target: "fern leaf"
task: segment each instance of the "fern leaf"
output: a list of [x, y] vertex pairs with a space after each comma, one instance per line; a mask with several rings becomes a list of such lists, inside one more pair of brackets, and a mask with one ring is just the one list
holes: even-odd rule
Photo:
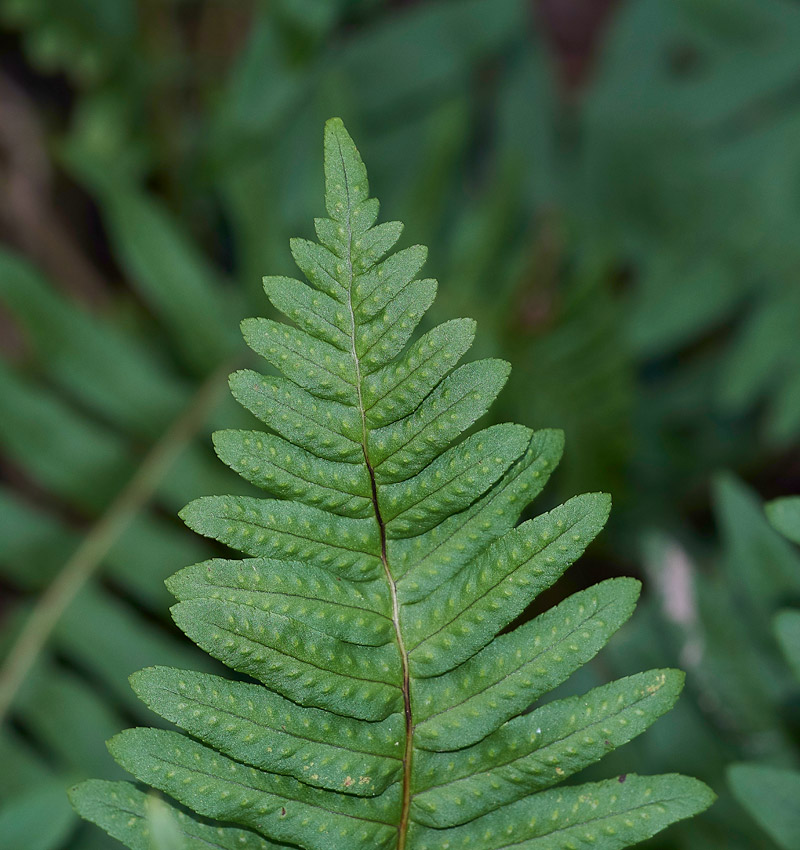
[[323, 460], [277, 436], [251, 431], [224, 431], [214, 435], [214, 446], [221, 460], [249, 481], [279, 497], [296, 500], [343, 516], [364, 517], [371, 515], [372, 507], [370, 484], [366, 469], [342, 462]]
[[549, 587], [578, 556], [604, 524], [610, 506], [607, 497], [578, 496], [553, 511], [521, 525], [491, 546], [471, 564], [431, 594], [426, 600], [409, 607], [410, 637], [408, 648], [412, 668], [417, 675], [428, 676], [444, 673], [467, 659], [493, 638], [497, 631], [519, 615], [538, 594]]
[[[147, 795], [126, 782], [117, 782], [90, 780], [72, 790], [70, 797], [75, 808], [84, 817], [100, 825], [112, 836], [134, 850], [152, 850], [151, 836], [148, 828]], [[279, 845], [239, 828], [224, 827], [203, 822], [174, 807], [169, 807], [179, 826], [186, 850], [278, 850]]]
[[363, 457], [360, 446], [360, 423], [354, 409], [331, 403], [321, 407], [313, 397], [285, 379], [260, 375], [249, 370], [242, 370], [231, 375], [230, 385], [235, 398], [258, 418], [290, 442], [299, 444], [318, 457], [335, 461], [358, 461]]
[[[674, 703], [683, 681], [677, 670], [652, 670], [523, 712], [595, 655], [633, 612], [640, 586], [634, 579], [612, 579], [574, 594], [521, 626], [500, 634], [581, 555], [606, 522], [611, 501], [603, 494], [586, 494], [517, 526], [521, 513], [540, 491], [562, 454], [561, 433], [501, 423], [459, 438], [486, 412], [508, 378], [509, 364], [492, 359], [458, 365], [475, 337], [473, 321], [448, 321], [407, 344], [436, 292], [435, 282], [417, 279], [427, 252], [419, 245], [390, 254], [402, 232], [399, 223], [376, 224], [379, 204], [370, 198], [364, 164], [340, 121], [333, 118], [324, 131], [327, 218], [315, 221], [319, 243], [292, 239], [292, 254], [310, 284], [283, 277], [265, 278], [266, 295], [294, 324], [259, 318], [243, 322], [244, 337], [283, 377], [240, 371], [230, 379], [234, 396], [272, 431], [222, 431], [213, 438], [221, 460], [267, 492], [268, 499], [230, 496], [198, 498], [180, 514], [192, 529], [249, 555], [245, 560], [212, 559], [184, 569], [169, 580], [175, 621], [197, 645], [256, 683], [163, 667], [146, 668], [131, 679], [135, 692], [150, 708], [186, 733], [135, 728], [113, 738], [109, 748], [123, 768], [200, 816], [176, 815], [187, 845], [271, 847], [271, 842], [313, 850], [422, 850], [578, 847], [623, 848], [707, 807], [714, 797], [702, 783], [681, 776], [625, 777], [560, 789], [555, 785], [641, 733]], [[88, 783], [73, 792], [76, 808], [132, 848], [145, 847], [144, 797], [129, 785]], [[204, 818], [221, 824], [215, 838]]]
[[282, 570], [282, 563], [264, 559], [253, 559], [249, 561], [234, 561], [214, 559], [181, 570], [168, 581], [169, 590], [181, 601], [200, 598], [220, 599], [296, 619], [320, 631], [361, 645], [380, 646], [394, 641], [391, 615], [385, 611], [381, 582], [352, 582], [332, 576], [330, 572], [298, 562], [289, 575]]
[[349, 519], [295, 502], [266, 500], [249, 497], [204, 497], [191, 503], [180, 513], [185, 522], [196, 531], [256, 557], [268, 557], [291, 561], [299, 560], [326, 568], [340, 570], [343, 577], [375, 578], [380, 568], [380, 549], [373, 533], [374, 520]]
[[422, 824], [440, 828], [466, 822], [537, 791], [554, 786], [642, 732], [649, 726], [653, 719], [672, 707], [682, 687], [683, 675], [676, 670], [654, 670], [599, 687], [584, 695], [552, 702], [528, 714], [515, 718], [476, 744], [453, 752], [419, 752], [417, 769], [420, 791], [411, 804], [415, 819]]
[[369, 796], [380, 793], [400, 778], [403, 763], [394, 746], [402, 729], [402, 718], [398, 713], [379, 723], [367, 723], [310, 708], [301, 708], [262, 687], [240, 682], [231, 682], [216, 676], [165, 668], [150, 668], [136, 673], [131, 682], [139, 697], [152, 709], [196, 737], [202, 737], [222, 753], [258, 768], [293, 777], [315, 786], [336, 790], [347, 788], [346, 776], [369, 777], [353, 786], [350, 793]]
[[573, 595], [555, 607], [510, 633], [501, 636], [449, 674], [417, 679], [413, 703], [418, 722], [414, 738], [421, 748], [436, 750], [454, 750], [477, 741], [523, 710], [535, 699], [565, 681], [569, 675], [593, 657], [632, 613], [638, 594], [638, 582], [631, 579], [612, 579]]
[[391, 363], [367, 376], [363, 386], [363, 403], [368, 421], [372, 427], [378, 427], [403, 418], [413, 412], [455, 365], [471, 346], [475, 332], [474, 322], [467, 320], [452, 320], [436, 327], [415, 342], [397, 363]]
[[563, 436], [561, 432], [541, 429], [532, 435], [527, 451], [510, 469], [492, 490], [467, 510], [449, 518], [428, 532], [406, 541], [386, 541], [391, 562], [397, 564], [398, 585], [402, 587], [406, 604], [411, 604], [424, 598], [483, 550], [488, 543], [500, 537], [514, 526], [527, 503], [535, 498], [545, 485], [550, 473], [558, 463], [563, 447]]

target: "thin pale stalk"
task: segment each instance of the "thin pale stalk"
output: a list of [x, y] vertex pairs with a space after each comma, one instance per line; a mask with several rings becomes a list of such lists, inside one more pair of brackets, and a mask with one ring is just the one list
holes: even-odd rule
[[148, 453], [130, 480], [90, 531], [37, 601], [0, 670], [0, 726], [9, 713], [19, 692], [61, 618], [82, 588], [98, 570], [107, 554], [138, 513], [148, 502], [179, 453], [204, 423], [218, 398], [231, 365], [227, 364], [214, 372], [201, 386], [184, 410]]

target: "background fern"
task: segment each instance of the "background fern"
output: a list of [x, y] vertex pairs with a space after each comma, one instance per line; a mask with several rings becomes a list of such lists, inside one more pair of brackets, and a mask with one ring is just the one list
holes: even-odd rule
[[760, 821], [776, 829], [795, 807], [767, 804], [768, 785], [758, 789], [743, 783], [740, 789], [728, 783], [732, 763], [749, 762], [743, 771], [795, 770], [800, 756], [797, 745], [797, 686], [774, 630], [774, 619], [798, 598], [800, 559], [795, 548], [768, 523], [762, 499], [736, 477], [724, 473], [715, 480], [713, 497], [718, 538], [711, 541], [674, 533], [650, 535], [643, 554], [654, 593], [643, 601], [631, 623], [603, 655], [611, 672], [628, 670], [634, 665], [658, 665], [677, 657], [686, 668], [688, 688], [671, 715], [671, 724], [660, 724], [640, 742], [632, 742], [625, 755], [627, 765], [658, 763], [670, 770], [677, 766], [676, 758], [720, 791], [720, 798], [699, 823], [676, 827], [676, 842], [689, 846], [698, 839], [712, 846], [736, 848], [772, 848], [775, 842], [744, 812], [758, 810]]
[[[735, 795], [741, 804], [779, 846], [787, 849], [796, 845], [800, 838], [800, 817], [797, 813], [800, 802], [800, 772], [783, 767], [749, 764], [739, 764], [729, 768], [729, 780]], [[800, 612], [788, 608], [773, 618], [773, 631], [787, 662], [800, 682]], [[800, 544], [800, 496], [775, 500], [765, 506], [772, 526], [794, 543]]]
[[[503, 846], [588, 841], [610, 848], [626, 847], [708, 806], [714, 795], [700, 783], [680, 776], [627, 777], [560, 790], [545, 790], [639, 733], [673, 703], [683, 680], [672, 670], [655, 670], [522, 715], [526, 707], [592, 657], [631, 613], [639, 584], [619, 578], [591, 587], [512, 631], [495, 636], [561, 575], [604, 525], [610, 503], [603, 494], [584, 495], [514, 529], [520, 510], [542, 487], [562, 452], [560, 435], [511, 425], [491, 426], [447, 448], [487, 410], [509, 374], [503, 361], [479, 360], [451, 370], [472, 342], [473, 323], [459, 319], [438, 326], [404, 348], [435, 293], [435, 281], [416, 278], [427, 253], [417, 245], [383, 258], [401, 236], [398, 222], [375, 225], [379, 204], [369, 197], [365, 167], [339, 119], [330, 120], [325, 131], [326, 218], [314, 222], [321, 244], [293, 239], [293, 257], [315, 288], [288, 278], [265, 278], [265, 291], [296, 327], [261, 319], [243, 322], [244, 339], [285, 377], [238, 371], [230, 380], [235, 397], [273, 431], [223, 431], [214, 439], [218, 454], [234, 469], [280, 498], [272, 501], [232, 495], [195, 500], [181, 514], [190, 527], [252, 556], [246, 561], [210, 560], [179, 572], [167, 583], [179, 601], [172, 611], [177, 625], [207, 652], [268, 688], [170, 668], [149, 668], [133, 677], [133, 687], [151, 708], [198, 739], [153, 729], [132, 729], [111, 739], [110, 750], [121, 766], [203, 816], [256, 831], [271, 840], [310, 848]], [[149, 833], [134, 787], [90, 782], [72, 792], [78, 810], [132, 847], [145, 847]], [[198, 822], [182, 830], [189, 839], [214, 828]]]

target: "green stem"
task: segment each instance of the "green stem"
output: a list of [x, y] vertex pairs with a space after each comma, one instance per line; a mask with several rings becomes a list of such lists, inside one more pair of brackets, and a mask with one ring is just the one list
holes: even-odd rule
[[413, 721], [410, 689], [411, 681], [408, 655], [401, 628], [399, 603], [396, 584], [388, 561], [386, 526], [381, 514], [377, 480], [372, 462], [369, 455], [369, 433], [362, 389], [362, 370], [356, 342], [356, 320], [352, 297], [355, 276], [352, 261], [353, 234], [352, 229], [352, 207], [346, 167], [340, 146], [339, 151], [347, 201], [347, 249], [346, 253], [347, 279], [342, 282], [347, 294], [347, 305], [350, 321], [350, 339], [358, 407], [361, 422], [362, 436], [361, 442], [364, 460], [370, 481], [373, 508], [380, 539], [381, 561], [390, 593], [392, 608], [392, 620], [402, 667], [402, 688], [405, 722], [405, 744], [404, 749], [401, 806], [396, 850], [405, 850], [410, 816], [414, 725]]
[[20, 690], [62, 616], [85, 584], [96, 572], [111, 548], [153, 494], [179, 453], [206, 420], [224, 385], [231, 364], [227, 364], [214, 372], [202, 385], [181, 414], [152, 448], [126, 486], [117, 496], [39, 598], [0, 670], [0, 726], [9, 713]]

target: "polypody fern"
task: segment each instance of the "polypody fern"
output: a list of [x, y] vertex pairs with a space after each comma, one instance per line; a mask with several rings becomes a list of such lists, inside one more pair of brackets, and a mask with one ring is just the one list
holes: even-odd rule
[[[503, 631], [544, 590], [554, 583], [602, 528], [610, 507], [606, 494], [587, 494], [517, 526], [520, 513], [542, 488], [563, 450], [561, 433], [504, 423], [483, 429], [452, 445], [488, 408], [507, 378], [509, 366], [498, 359], [456, 365], [473, 341], [473, 321], [447, 321], [406, 345], [437, 292], [435, 280], [417, 279], [426, 251], [417, 245], [385, 257], [401, 235], [400, 222], [376, 223], [379, 202], [369, 197], [365, 168], [341, 121], [333, 118], [325, 128], [326, 204], [329, 218], [315, 220], [319, 244], [297, 238], [290, 247], [310, 285], [280, 276], [265, 279], [266, 294], [294, 325], [258, 318], [243, 322], [244, 337], [283, 377], [240, 371], [231, 376], [232, 393], [271, 431], [224, 431], [214, 438], [220, 459], [276, 498], [210, 497], [192, 502], [181, 515], [191, 528], [246, 553], [247, 560], [213, 560], [182, 570], [167, 583], [177, 598], [173, 619], [198, 645], [255, 683], [166, 668], [145, 669], [131, 678], [134, 689], [153, 710], [187, 732], [130, 729], [111, 740], [110, 749], [123, 768], [201, 817], [174, 809], [187, 848], [269, 848], [286, 845], [314, 850], [497, 850], [501, 848], [623, 848], [705, 808], [714, 796], [701, 782], [681, 776], [625, 777], [560, 788], [556, 785], [638, 734], [674, 703], [683, 675], [671, 669], [641, 673], [525, 713], [527, 708], [594, 656], [634, 609], [640, 585], [630, 578], [608, 579], [510, 631]], [[143, 794], [131, 784], [89, 781], [72, 791], [77, 810], [133, 849], [150, 847]]]

